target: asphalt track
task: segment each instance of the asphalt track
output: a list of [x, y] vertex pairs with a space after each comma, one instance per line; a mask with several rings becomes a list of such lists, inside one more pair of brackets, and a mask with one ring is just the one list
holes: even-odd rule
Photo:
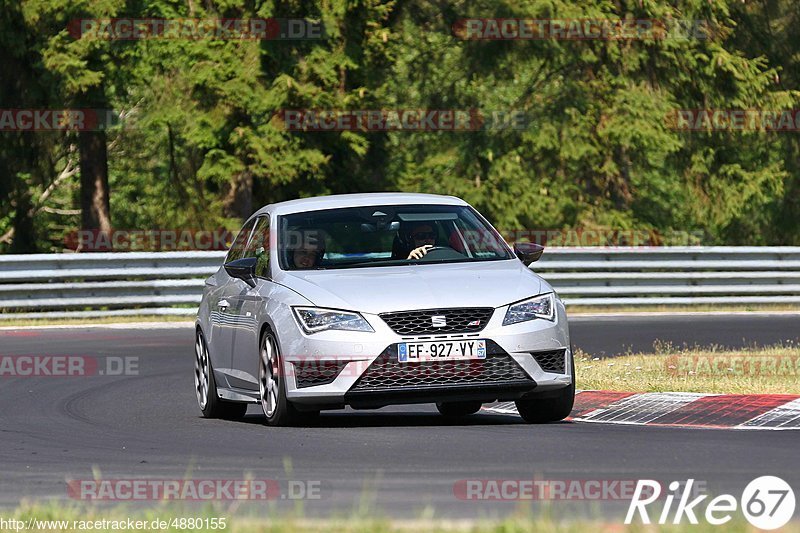
[[779, 343], [797, 343], [800, 338], [800, 314], [757, 314], [738, 313], [729, 315], [715, 314], [702, 314], [631, 316], [575, 317], [570, 320], [570, 334], [575, 346], [597, 356], [614, 356], [630, 350], [634, 352], [651, 352], [655, 341], [670, 343], [677, 347], [698, 345], [703, 346], [717, 345], [729, 349], [735, 349], [755, 345], [773, 345]]
[[[695, 478], [716, 495], [725, 492], [738, 496], [749, 480], [762, 475], [779, 475], [800, 491], [800, 456], [797, 452], [798, 432], [736, 431], [673, 428], [648, 428], [580, 423], [563, 423], [540, 426], [525, 425], [515, 416], [480, 413], [453, 424], [443, 420], [431, 406], [392, 407], [376, 411], [348, 411], [327, 413], [311, 428], [266, 428], [254, 405], [243, 422], [200, 419], [192, 387], [193, 329], [77, 329], [0, 331], [0, 355], [81, 355], [99, 358], [138, 357], [138, 375], [66, 377], [0, 378], [0, 506], [16, 506], [21, 498], [68, 500], [67, 479], [92, 479], [98, 472], [103, 478], [238, 479], [277, 479], [285, 496], [289, 480], [318, 482], [320, 498], [301, 502], [306, 515], [348, 514], [360, 508], [368, 513], [412, 519], [433, 508], [434, 516], [459, 518], [503, 516], [521, 505], [512, 501], [464, 501], [454, 489], [462, 479], [634, 480], [647, 477], [667, 481]], [[630, 347], [647, 349], [657, 338], [734, 346], [798, 339], [800, 317], [618, 318], [607, 320], [575, 320], [572, 329], [575, 344], [586, 351], [612, 354]], [[551, 513], [601, 512], [613, 520], [622, 520], [628, 502], [556, 502]], [[298, 502], [279, 499], [269, 503], [246, 503], [241, 507], [258, 513], [293, 509]]]

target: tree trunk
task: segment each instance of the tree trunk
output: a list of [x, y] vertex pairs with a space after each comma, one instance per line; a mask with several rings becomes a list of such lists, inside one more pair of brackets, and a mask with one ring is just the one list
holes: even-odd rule
[[81, 183], [82, 230], [96, 230], [110, 234], [111, 228], [107, 155], [106, 132], [102, 131], [81, 131], [78, 135]]
[[9, 248], [9, 252], [13, 254], [28, 254], [37, 252], [36, 238], [33, 220], [30, 214], [31, 210], [31, 199], [27, 191], [22, 186], [16, 199], [16, 210], [13, 221], [13, 239]]
[[253, 178], [252, 174], [249, 170], [246, 170], [236, 175], [230, 183], [230, 187], [224, 201], [224, 215], [227, 217], [234, 217], [243, 221], [253, 213]]

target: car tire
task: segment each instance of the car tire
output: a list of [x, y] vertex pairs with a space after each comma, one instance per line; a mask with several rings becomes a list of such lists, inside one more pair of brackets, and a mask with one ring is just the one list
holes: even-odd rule
[[444, 416], [450, 418], [457, 418], [473, 414], [479, 411], [482, 405], [481, 401], [462, 401], [460, 402], [441, 402], [436, 404], [438, 411]]
[[247, 403], [226, 401], [219, 398], [218, 394], [211, 360], [207, 344], [201, 330], [196, 331], [195, 357], [195, 390], [198, 403], [204, 418], [217, 418], [231, 420], [244, 418], [247, 408]]
[[259, 347], [259, 400], [266, 419], [266, 424], [272, 426], [283, 426], [306, 425], [318, 417], [320, 411], [299, 411], [287, 398], [286, 392], [285, 367], [279, 348], [276, 336], [271, 330], [267, 329], [262, 335]]
[[533, 396], [522, 399], [515, 402], [519, 414], [527, 423], [547, 423], [560, 421], [568, 417], [572, 410], [574, 404], [575, 390], [575, 381], [574, 360], [570, 349], [570, 364], [572, 381], [569, 386], [553, 391], [549, 391], [538, 396]]

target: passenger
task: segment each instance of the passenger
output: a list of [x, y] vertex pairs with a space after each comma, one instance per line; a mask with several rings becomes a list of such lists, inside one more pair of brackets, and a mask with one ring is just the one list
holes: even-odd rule
[[302, 232], [303, 236], [302, 240], [296, 248], [291, 251], [290, 256], [291, 262], [295, 268], [302, 269], [308, 269], [320, 266], [326, 249], [325, 237], [322, 231], [316, 230], [306, 230]]

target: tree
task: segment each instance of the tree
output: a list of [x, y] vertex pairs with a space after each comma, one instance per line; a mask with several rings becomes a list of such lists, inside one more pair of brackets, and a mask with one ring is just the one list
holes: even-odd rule
[[[636, 1], [540, 2], [401, 2], [359, 1], [256, 3], [243, 0], [180, 4], [158, 0], [105, 0], [89, 3], [49, 0], [2, 4], [0, 41], [7, 51], [0, 63], [16, 76], [0, 79], [0, 95], [8, 105], [24, 108], [77, 108], [113, 110], [124, 118], [121, 125], [95, 131], [51, 133], [2, 132], [0, 191], [7, 200], [0, 207], [0, 247], [26, 251], [59, 249], [65, 233], [78, 227], [99, 229], [122, 228], [233, 228], [260, 205], [307, 195], [382, 190], [425, 191], [463, 196], [502, 228], [652, 229], [666, 235], [675, 230], [705, 233], [707, 243], [744, 244], [800, 243], [800, 151], [796, 136], [761, 132], [676, 131], [666, 118], [677, 109], [787, 109], [797, 106], [797, 6], [789, 1], [682, 0], [664, 5]], [[159, 39], [125, 41], [73, 37], [68, 29], [71, 20], [117, 16], [164, 18], [303, 18], [322, 22], [326, 35], [309, 40]], [[489, 16], [501, 18], [705, 20], [714, 28], [708, 38], [609, 40], [462, 40], [453, 27], [462, 18]], [[390, 109], [476, 110], [489, 120], [517, 113], [527, 120], [517, 127], [490, 127], [468, 132], [288, 131], [278, 112], [291, 109], [332, 111]], [[59, 176], [80, 164], [80, 180]]]

